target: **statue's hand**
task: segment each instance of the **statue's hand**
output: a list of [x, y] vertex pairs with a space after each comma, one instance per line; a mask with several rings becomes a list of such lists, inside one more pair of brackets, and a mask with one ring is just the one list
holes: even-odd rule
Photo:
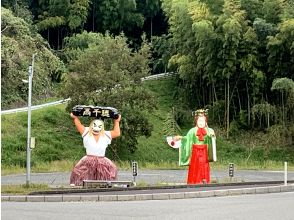
[[182, 139], [182, 136], [176, 135], [178, 136], [173, 136], [173, 141], [178, 141]]
[[113, 122], [120, 122], [121, 120], [121, 116], [120, 113], [118, 118], [113, 120]]
[[75, 119], [79, 117], [75, 115], [71, 112], [70, 114], [71, 118]]
[[211, 137], [215, 137], [215, 133], [214, 130], [210, 129], [209, 134]]

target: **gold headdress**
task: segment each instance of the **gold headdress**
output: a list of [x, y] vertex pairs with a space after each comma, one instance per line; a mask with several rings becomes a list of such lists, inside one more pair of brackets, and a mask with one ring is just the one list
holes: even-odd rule
[[192, 112], [194, 113], [192, 113], [194, 117], [201, 116], [207, 116], [208, 114], [208, 110], [210, 109], [199, 109], [195, 111]]

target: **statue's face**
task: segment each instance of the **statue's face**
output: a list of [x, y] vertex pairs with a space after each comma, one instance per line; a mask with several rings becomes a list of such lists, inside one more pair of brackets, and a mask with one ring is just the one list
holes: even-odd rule
[[104, 124], [102, 120], [94, 120], [93, 127], [92, 126], [93, 133], [97, 134], [101, 132], [100, 131], [104, 129]]
[[202, 128], [206, 127], [206, 120], [204, 116], [199, 116], [197, 120], [197, 127]]

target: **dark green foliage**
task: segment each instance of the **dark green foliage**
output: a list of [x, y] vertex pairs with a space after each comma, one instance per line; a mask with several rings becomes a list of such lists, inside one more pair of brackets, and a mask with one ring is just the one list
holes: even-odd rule
[[167, 70], [168, 62], [171, 57], [172, 49], [169, 40], [170, 42], [170, 37], [165, 35], [161, 35], [163, 36], [154, 36], [152, 39], [152, 47], [153, 67], [153, 72], [156, 73], [160, 73], [167, 72]]
[[[127, 149], [131, 152], [135, 152], [137, 145], [137, 138], [140, 136], [150, 136], [152, 130], [152, 126], [146, 117], [146, 114], [151, 113], [156, 106], [155, 102], [151, 94], [141, 86], [141, 78], [150, 75], [150, 70], [148, 65], [150, 56], [149, 47], [145, 42], [139, 50], [133, 52], [129, 47], [124, 36], [111, 37], [108, 33], [104, 36], [100, 34], [88, 33], [84, 32], [83, 34], [74, 36], [72, 40], [69, 37], [67, 52], [70, 56], [76, 58], [71, 60], [70, 65], [71, 72], [68, 76], [65, 87], [63, 91], [63, 96], [72, 98], [67, 109], [69, 109], [78, 104], [108, 106], [116, 107], [122, 115], [122, 120], [121, 127], [124, 133], [124, 137], [113, 143], [114, 152], [116, 155], [120, 148]], [[83, 39], [82, 43], [76, 44], [76, 39]]]
[[39, 1], [38, 19], [37, 25], [39, 30], [46, 30], [52, 28], [57, 28], [61, 26], [68, 26], [72, 30], [76, 29], [83, 26], [87, 19], [89, 7], [89, 0], [75, 0], [71, 1], [67, 0], [63, 1], [53, 0], [47, 1]]
[[175, 109], [174, 106], [170, 112], [167, 112], [165, 120], [164, 119], [163, 134], [166, 136], [173, 136], [181, 133], [181, 129], [178, 124], [176, 120], [175, 111]]
[[282, 12], [283, 8], [283, 4], [281, 4], [282, 2], [278, 0], [265, 0], [263, 3], [263, 7], [262, 9], [265, 20], [270, 23], [276, 24], [280, 22], [280, 16]]
[[2, 36], [1, 38], [2, 48], [1, 80], [2, 88], [1, 93], [1, 103], [3, 108], [23, 106], [27, 101], [28, 85], [22, 82], [22, 79], [28, 79], [28, 69], [31, 64], [33, 54], [37, 54], [34, 65], [33, 86], [33, 102], [37, 99], [43, 99], [40, 97], [46, 97], [54, 95], [53, 82], [59, 81], [65, 70], [63, 63], [50, 50], [42, 37], [33, 30], [32, 26], [22, 19], [14, 16], [10, 10], [2, 8]]
[[[159, 0], [149, 1], [123, 0], [75, 0], [71, 1], [67, 0], [63, 1], [55, 0], [39, 1], [30, 3], [31, 10], [34, 16], [34, 22], [42, 34], [49, 42], [53, 48], [61, 49], [63, 47], [62, 43], [63, 39], [76, 33], [79, 33], [83, 30], [85, 30], [102, 33], [109, 31], [114, 34], [119, 34], [123, 31], [133, 43], [137, 44], [141, 41], [140, 37], [143, 32], [148, 32], [148, 36], [151, 38], [153, 30], [149, 26], [149, 19], [151, 19], [151, 24], [153, 18], [159, 14], [162, 16]], [[160, 17], [156, 19], [160, 26], [165, 26], [165, 21]], [[157, 33], [161, 31], [158, 29]]]
[[120, 0], [116, 1], [112, 0], [102, 0], [97, 6], [97, 24], [102, 32], [106, 30], [116, 33], [123, 31], [128, 31], [132, 29], [137, 27], [142, 28], [144, 21], [144, 17], [139, 12], [138, 14], [136, 2], [135, 0], [124, 0], [126, 1]]
[[[186, 0], [178, 1], [164, 0], [162, 4], [163, 9], [167, 16], [170, 27], [169, 31], [171, 47], [171, 59], [169, 59], [169, 68], [176, 69], [179, 73], [178, 90], [182, 99], [191, 109], [206, 106], [210, 109], [210, 121], [226, 128], [227, 134], [236, 132], [241, 127], [247, 129], [255, 126], [260, 129], [265, 129], [278, 121], [273, 117], [281, 112], [284, 117], [281, 121], [293, 123], [293, 105], [289, 105], [282, 101], [287, 99], [289, 95], [282, 93], [278, 97], [271, 90], [271, 85], [275, 79], [285, 77], [292, 80], [294, 75], [293, 44], [293, 16], [289, 9], [294, 7], [292, 1], [269, 0], [265, 1], [255, 0], [246, 0], [242, 1], [234, 0], [216, 1], [190, 1]], [[256, 114], [264, 105], [268, 111], [263, 111], [263, 115], [256, 121]], [[215, 10], [214, 5], [222, 6], [220, 11]]]
[[293, 161], [293, 153], [294, 153], [292, 149], [285, 150], [277, 149], [272, 149], [268, 154], [267, 156], [266, 154], [266, 158], [273, 161]]

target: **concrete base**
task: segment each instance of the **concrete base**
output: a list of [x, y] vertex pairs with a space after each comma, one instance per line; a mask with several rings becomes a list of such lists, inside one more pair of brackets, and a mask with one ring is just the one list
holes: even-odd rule
[[96, 180], [84, 180], [83, 183], [83, 187], [84, 189], [99, 188], [105, 188], [122, 187], [130, 187], [135, 185], [134, 182], [130, 181], [114, 181]]

